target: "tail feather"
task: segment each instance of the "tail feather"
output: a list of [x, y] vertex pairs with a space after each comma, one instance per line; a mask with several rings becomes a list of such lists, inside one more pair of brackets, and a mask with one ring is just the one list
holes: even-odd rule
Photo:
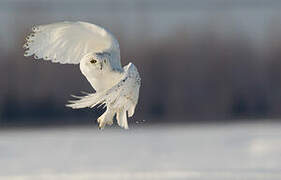
[[77, 100], [73, 100], [67, 101], [70, 103], [65, 105], [68, 107], [72, 107], [70, 108], [77, 109], [82, 108], [91, 107], [91, 108], [99, 104], [101, 104], [101, 105], [105, 103], [105, 99], [103, 98], [103, 94], [95, 93], [91, 94], [89, 94], [85, 96], [75, 96], [73, 95], [71, 96], [77, 98]]

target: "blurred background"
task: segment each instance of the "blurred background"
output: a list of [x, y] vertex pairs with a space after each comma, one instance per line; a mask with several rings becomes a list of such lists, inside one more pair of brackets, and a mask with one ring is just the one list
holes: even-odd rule
[[[19, 147], [25, 147], [23, 142], [31, 143], [29, 138], [44, 133], [34, 143], [25, 162], [42, 156], [36, 150], [48, 156], [49, 150], [56, 146], [59, 150], [55, 157], [68, 159], [67, 164], [73, 163], [70, 159], [78, 156], [71, 153], [61, 156], [67, 148], [77, 147], [74, 142], [80, 142], [75, 134], [75, 130], [67, 130], [61, 135], [58, 130], [51, 136], [48, 131], [29, 129], [19, 134], [8, 134], [17, 130], [6, 127], [23, 127], [28, 128], [37, 126], [44, 127], [50, 126], [81, 125], [86, 129], [77, 129], [80, 139], [88, 138], [82, 146], [90, 149], [95, 153], [103, 153], [106, 148], [117, 148], [106, 162], [111, 163], [112, 157], [117, 166], [122, 159], [119, 155], [129, 156], [130, 150], [122, 152], [122, 146], [117, 143], [112, 147], [104, 143], [99, 143], [99, 151], [90, 137], [107, 139], [111, 138], [128, 149], [134, 144], [133, 152], [144, 159], [141, 163], [132, 155], [131, 163], [125, 164], [123, 169], [130, 167], [134, 170], [147, 170], [146, 165], [152, 158], [155, 163], [148, 166], [158, 170], [173, 169], [169, 174], [146, 171], [146, 177], [163, 178], [170, 176], [174, 179], [204, 177], [204, 174], [215, 179], [229, 177], [219, 171], [209, 171], [211, 166], [216, 170], [226, 168], [231, 174], [237, 175], [236, 170], [247, 169], [247, 174], [241, 176], [255, 179], [269, 176], [259, 176], [269, 170], [271, 179], [280, 179], [279, 174], [274, 172], [281, 164], [276, 155], [281, 155], [281, 135], [278, 129], [281, 115], [281, 1], [270, 0], [104, 0], [0, 0], [0, 125], [2, 133], [2, 151], [12, 152]], [[120, 42], [122, 65], [132, 62], [138, 67], [142, 80], [139, 102], [135, 116], [129, 120], [129, 126], [147, 130], [126, 131], [113, 130], [115, 134], [97, 133], [95, 120], [102, 113], [102, 109], [89, 109], [73, 110], [65, 107], [65, 103], [71, 98], [70, 94], [80, 95], [80, 91], [93, 92], [92, 88], [80, 72], [78, 65], [60, 65], [24, 57], [23, 52], [24, 37], [29, 33], [32, 26], [36, 24], [46, 24], [64, 20], [71, 21], [85, 21], [103, 26], [114, 34]], [[37, 172], [66, 172], [62, 164], [42, 166]], [[85, 167], [96, 160], [85, 156], [76, 161], [81, 167]], [[129, 173], [112, 175], [114, 177], [129, 178], [145, 177], [137, 174]], [[11, 166], [18, 165], [19, 174], [26, 173], [18, 163], [17, 159], [5, 162]], [[136, 138], [143, 144], [138, 146], [133, 139], [126, 139], [128, 134]], [[2, 169], [2, 175], [13, 174], [13, 170]], [[210, 157], [201, 149], [212, 148]], [[39, 159], [28, 165], [33, 168], [39, 164]], [[20, 152], [16, 151], [8, 156], [13, 158]], [[169, 143], [175, 148], [165, 150]], [[103, 178], [105, 174], [99, 174], [98, 178]], [[185, 169], [193, 170], [186, 174]], [[130, 143], [122, 144], [124, 139]], [[194, 147], [186, 154], [190, 146]], [[108, 169], [106, 165], [99, 168]], [[20, 143], [14, 146], [13, 141]], [[105, 160], [99, 157], [100, 163]], [[205, 164], [205, 160], [213, 163]], [[91, 148], [86, 145], [93, 143]], [[202, 176], [202, 166], [205, 171]], [[180, 127], [184, 123], [186, 128]], [[59, 141], [52, 141], [58, 137]], [[171, 131], [170, 126], [175, 127]], [[219, 146], [221, 150], [216, 151]], [[52, 142], [50, 146], [47, 142]], [[113, 165], [109, 168], [114, 169]]]
[[[281, 13], [281, 2], [275, 1], [255, 1], [251, 0], [235, 1], [231, 0], [167, 1], [111, 0], [53, 1], [46, 1], [18, 0], [6, 1], [2, 0], [0, 5], [1, 21], [0, 35], [1, 73], [1, 92], [0, 105], [1, 125], [24, 124], [28, 121], [35, 121], [30, 124], [47, 123], [90, 123], [86, 120], [99, 112], [100, 111], [82, 110], [75, 111], [64, 107], [71, 94], [77, 94], [81, 91], [93, 91], [86, 79], [80, 73], [79, 66], [54, 64], [23, 57], [23, 48], [24, 39], [34, 24], [43, 24], [66, 20], [71, 21], [86, 21], [104, 26], [112, 32], [120, 42], [122, 61], [123, 66], [130, 61], [136, 64], [142, 77], [142, 84], [139, 104], [134, 119], [142, 118], [152, 123], [172, 122], [179, 121], [186, 122], [202, 120], [215, 121], [233, 121], [239, 119], [277, 118], [281, 116]], [[69, 117], [80, 117], [74, 119]]]
[[[70, 123], [90, 123], [99, 111], [83, 110], [74, 111], [64, 107], [71, 94], [77, 94], [81, 91], [93, 91], [86, 79], [80, 73], [79, 66], [54, 64], [23, 57], [23, 49], [24, 37], [29, 33], [32, 26], [36, 24], [43, 24], [66, 20], [71, 21], [86, 21], [104, 26], [112, 32], [120, 42], [122, 61], [123, 66], [131, 61], [137, 65], [142, 78], [142, 84], [139, 104], [134, 119], [144, 119], [151, 123], [173, 122], [178, 121], [186, 122], [202, 120], [213, 121], [232, 121], [240, 119], [256, 119], [265, 118], [276, 119], [281, 116], [281, 20], [281, 2], [264, 0], [249, 0], [237, 1], [229, 0], [169, 1], [111, 0], [53, 1], [14, 0], [10, 1], [1, 0], [0, 5], [1, 20], [0, 37], [1, 71], [0, 84], [1, 89], [0, 104], [1, 125], [37, 124]], [[91, 117], [91, 121], [85, 120]], [[69, 117], [80, 117], [74, 119]]]

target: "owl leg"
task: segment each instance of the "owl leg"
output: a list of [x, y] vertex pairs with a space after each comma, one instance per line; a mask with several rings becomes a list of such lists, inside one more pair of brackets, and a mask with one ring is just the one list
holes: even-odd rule
[[125, 128], [123, 129], [128, 129], [127, 116], [127, 114], [125, 110], [123, 109], [125, 108], [121, 108], [117, 113], [116, 117], [118, 125], [121, 127]]
[[106, 124], [110, 125], [114, 124], [113, 123], [114, 112], [112, 111], [108, 108], [107, 109], [97, 120], [97, 121], [99, 124], [99, 129], [103, 129], [104, 128]]
[[128, 117], [132, 117], [134, 114], [136, 105], [131, 105], [128, 110]]

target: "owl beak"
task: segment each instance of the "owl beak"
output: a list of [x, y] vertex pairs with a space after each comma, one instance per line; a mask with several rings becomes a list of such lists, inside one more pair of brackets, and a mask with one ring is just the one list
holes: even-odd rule
[[100, 69], [101, 71], [103, 67], [103, 63], [101, 61], [100, 65]]

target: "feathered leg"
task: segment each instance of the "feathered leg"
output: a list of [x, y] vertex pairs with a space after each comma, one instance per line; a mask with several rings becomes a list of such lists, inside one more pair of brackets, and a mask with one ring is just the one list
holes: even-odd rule
[[117, 113], [117, 117], [116, 115], [118, 125], [121, 127], [125, 128], [123, 129], [128, 129], [127, 117], [126, 112], [123, 107], [122, 109], [120, 109]]
[[106, 124], [111, 125], [113, 124], [113, 118], [115, 114], [108, 106], [107, 109], [97, 120], [97, 121], [99, 124], [99, 129], [103, 129], [104, 128]]

